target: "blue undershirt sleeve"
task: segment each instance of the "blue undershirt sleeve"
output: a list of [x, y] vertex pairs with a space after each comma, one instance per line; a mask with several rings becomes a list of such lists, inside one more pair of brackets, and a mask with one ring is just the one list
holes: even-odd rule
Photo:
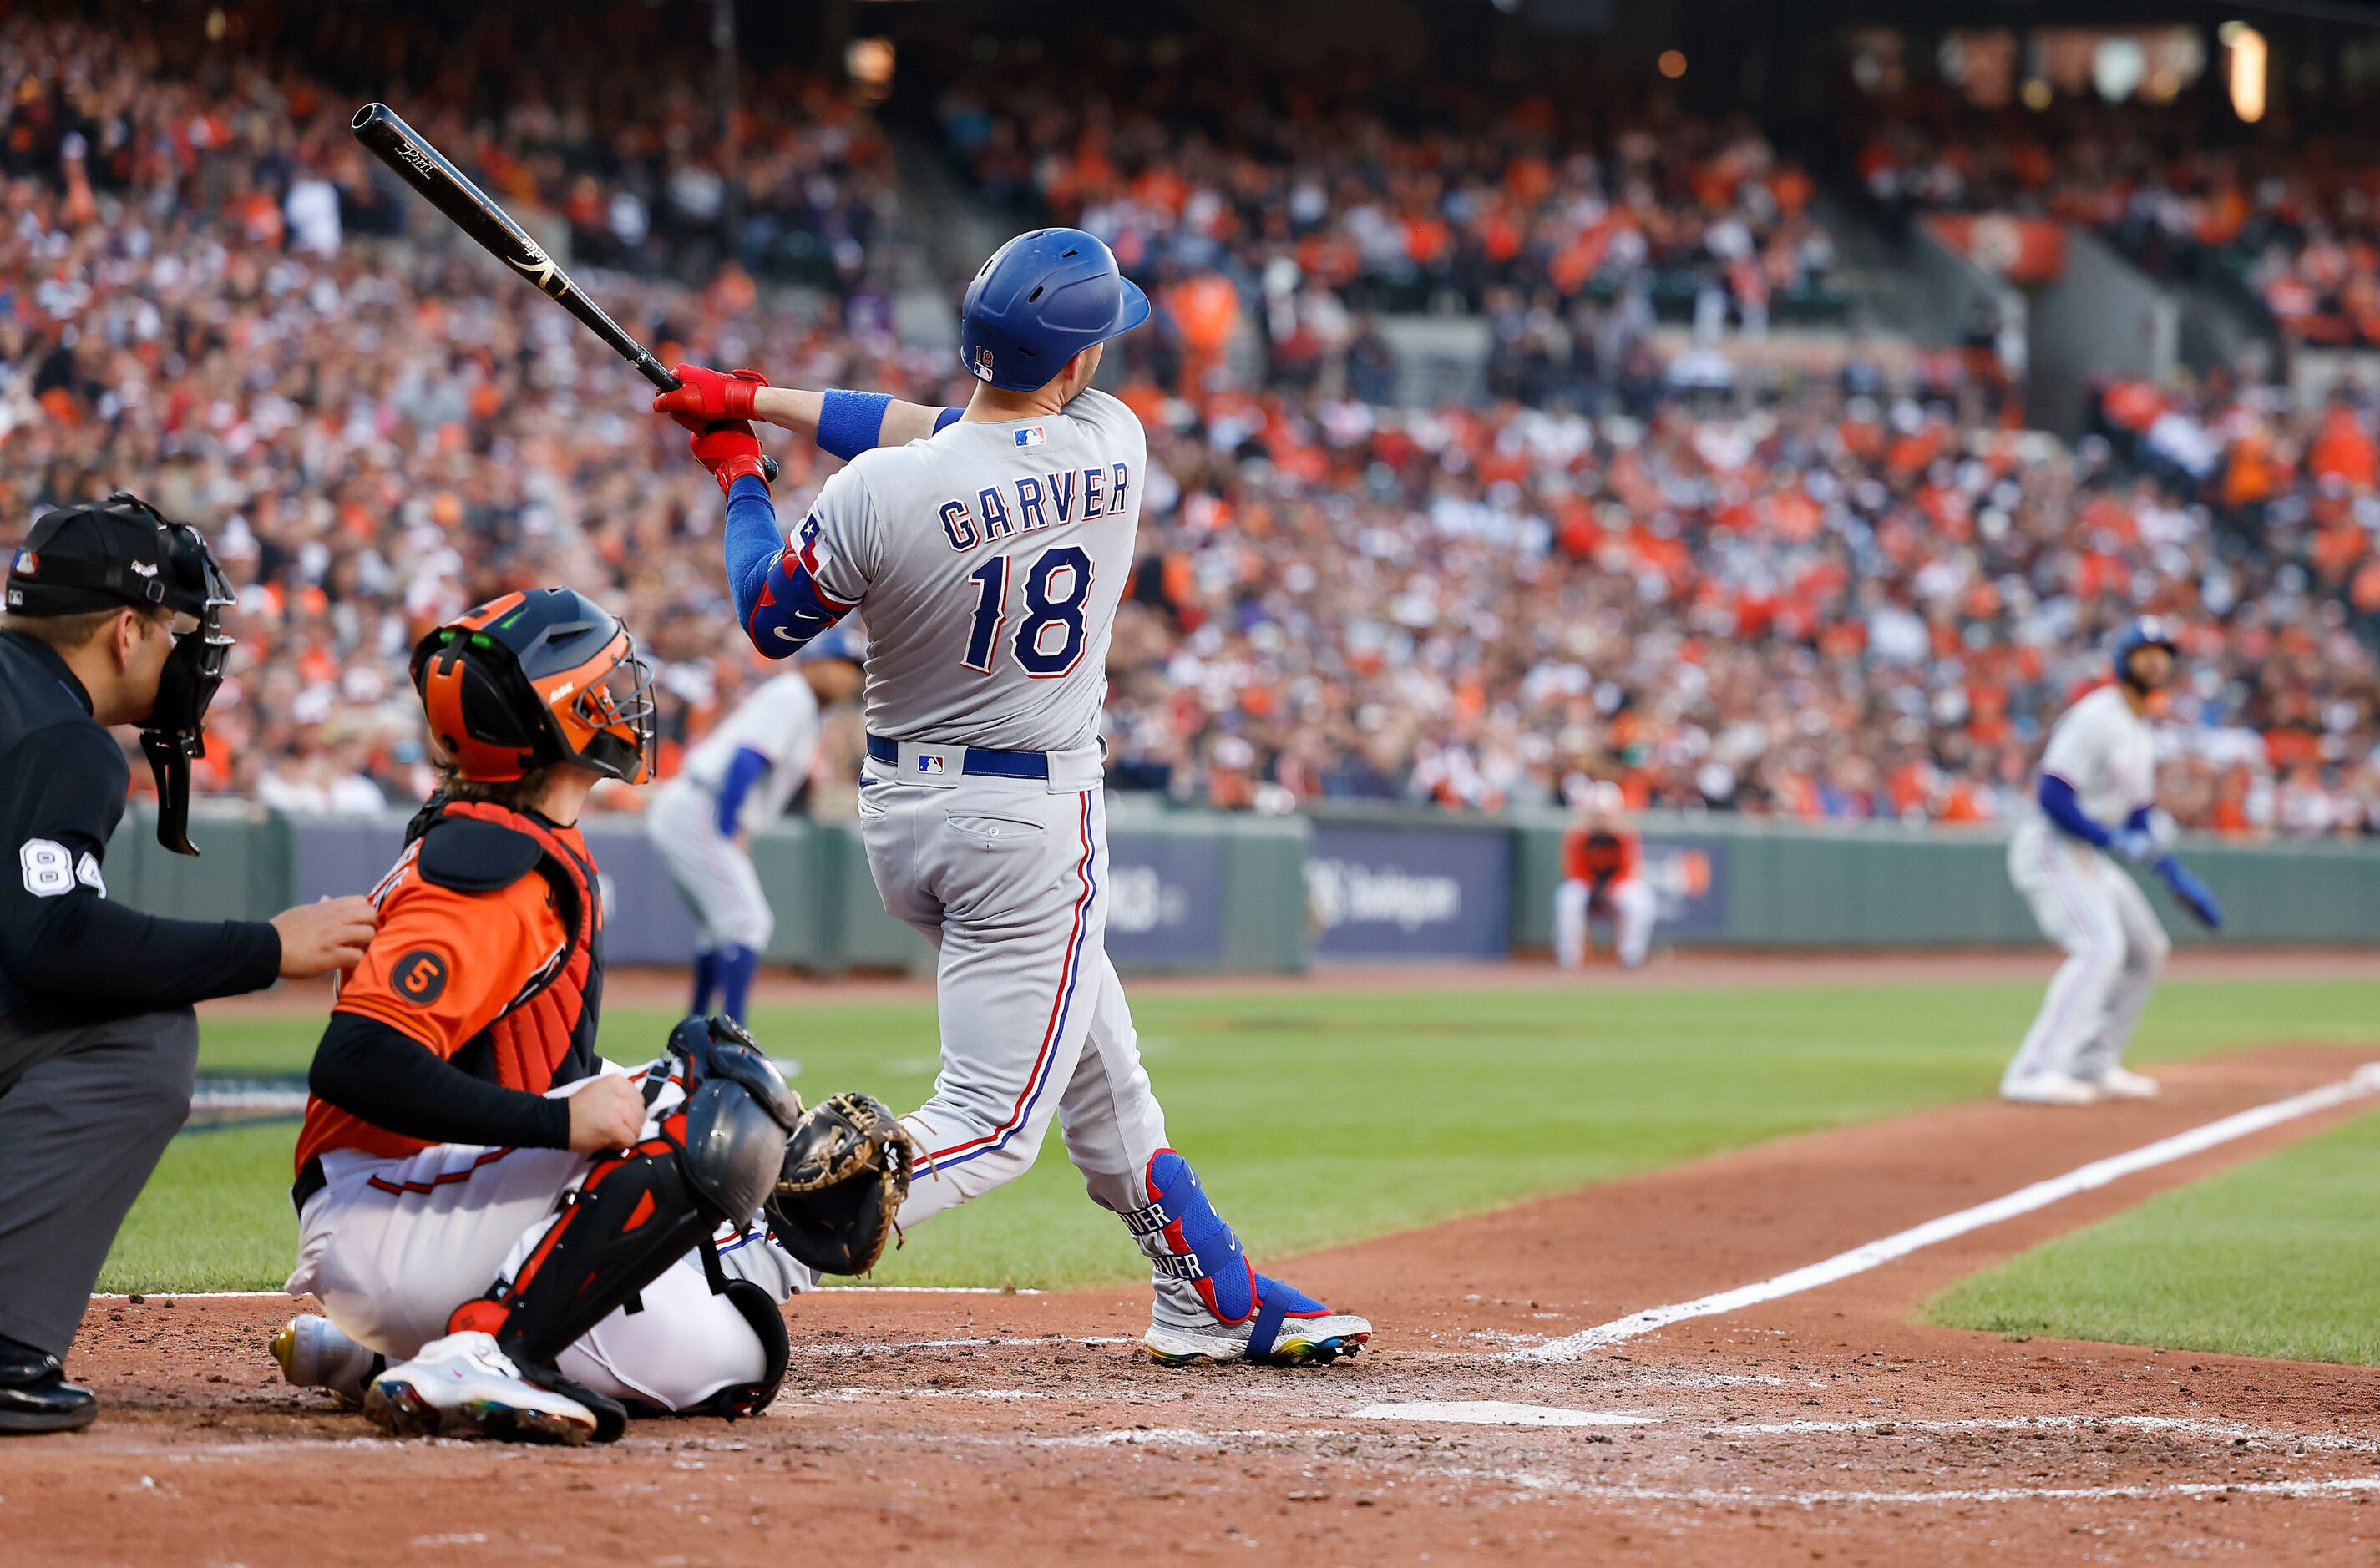
[[2036, 795], [2044, 812], [2056, 826], [2068, 834], [2101, 849], [2108, 848], [2113, 836], [2107, 828], [2094, 820], [2082, 809], [2075, 791], [2069, 782], [2054, 774], [2044, 773]]
[[716, 824], [722, 836], [731, 838], [736, 833], [743, 802], [750, 787], [771, 766], [770, 759], [752, 748], [740, 748], [731, 760], [716, 792]]

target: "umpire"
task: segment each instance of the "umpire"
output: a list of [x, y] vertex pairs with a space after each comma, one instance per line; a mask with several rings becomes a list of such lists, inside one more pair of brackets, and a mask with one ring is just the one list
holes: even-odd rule
[[92, 1393], [64, 1380], [62, 1366], [116, 1229], [188, 1110], [199, 1043], [193, 1003], [351, 966], [359, 959], [375, 918], [369, 900], [346, 897], [285, 912], [270, 922], [174, 920], [145, 916], [107, 898], [102, 863], [125, 808], [130, 769], [109, 727], [135, 725], [158, 784], [160, 843], [186, 855], [190, 760], [202, 754], [202, 723], [233, 641], [221, 627], [229, 588], [200, 533], [121, 492], [102, 504], [53, 511], [37, 521], [9, 568], [0, 625], [0, 1434], [64, 1431], [89, 1426], [98, 1411]]

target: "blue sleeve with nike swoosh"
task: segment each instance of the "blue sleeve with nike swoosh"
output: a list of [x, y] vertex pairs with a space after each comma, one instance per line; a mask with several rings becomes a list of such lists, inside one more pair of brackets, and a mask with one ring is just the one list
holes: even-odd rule
[[756, 649], [767, 658], [787, 658], [837, 623], [857, 604], [823, 590], [817, 581], [819, 525], [815, 512], [789, 541], [780, 537], [773, 504], [764, 481], [748, 475], [735, 481], [728, 499], [724, 540], [726, 572], [738, 619]]

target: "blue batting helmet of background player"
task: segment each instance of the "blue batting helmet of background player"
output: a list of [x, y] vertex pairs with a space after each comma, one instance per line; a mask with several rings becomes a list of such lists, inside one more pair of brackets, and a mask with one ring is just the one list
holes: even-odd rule
[[1151, 312], [1145, 291], [1123, 275], [1109, 246], [1086, 231], [1071, 228], [1046, 228], [1017, 236], [995, 251], [971, 281], [964, 296], [960, 331], [962, 360], [970, 376], [1011, 392], [1034, 390], [1055, 379], [1075, 353], [1143, 324]]
[[2179, 655], [2179, 647], [2174, 636], [2162, 618], [2144, 614], [2130, 622], [2119, 634], [2113, 646], [2111, 657], [2114, 674], [2119, 680], [2131, 682], [2130, 662], [2134, 653], [2146, 647], [2161, 647], [2170, 655]]

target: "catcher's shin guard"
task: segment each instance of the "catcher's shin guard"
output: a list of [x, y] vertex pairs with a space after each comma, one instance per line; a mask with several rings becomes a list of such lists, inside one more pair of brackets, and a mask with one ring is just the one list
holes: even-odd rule
[[[788, 1135], [775, 1110], [734, 1078], [722, 1075], [698, 1083], [683, 1109], [661, 1120], [654, 1135], [625, 1152], [599, 1159], [509, 1282], [500, 1281], [489, 1296], [462, 1305], [450, 1318], [449, 1331], [486, 1331], [531, 1381], [556, 1386], [555, 1357], [613, 1310], [627, 1303], [725, 1221], [743, 1226], [755, 1215], [779, 1175]], [[618, 1421], [597, 1432], [599, 1441], [617, 1435]], [[714, 1267], [714, 1288], [726, 1288]]]

